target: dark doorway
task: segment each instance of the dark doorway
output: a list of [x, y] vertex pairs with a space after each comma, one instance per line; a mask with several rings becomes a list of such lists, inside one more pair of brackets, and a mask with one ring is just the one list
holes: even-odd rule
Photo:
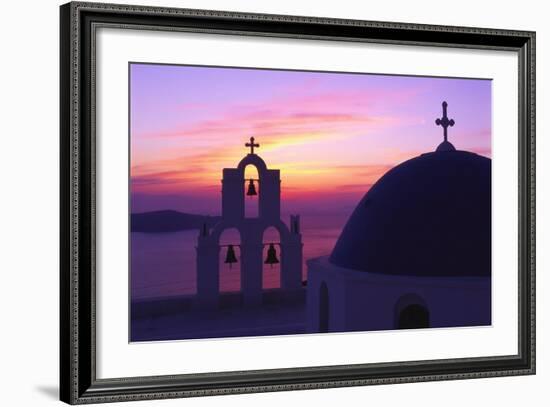
[[319, 332], [324, 333], [328, 332], [329, 328], [329, 297], [328, 288], [325, 282], [322, 282], [320, 287], [319, 298]]
[[429, 326], [429, 311], [424, 306], [417, 304], [413, 304], [407, 306], [400, 312], [398, 320], [398, 329], [405, 329], [428, 328]]

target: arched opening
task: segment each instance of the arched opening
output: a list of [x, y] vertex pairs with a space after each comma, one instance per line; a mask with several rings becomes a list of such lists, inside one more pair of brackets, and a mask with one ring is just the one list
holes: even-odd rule
[[320, 286], [319, 295], [319, 332], [324, 333], [329, 332], [329, 295], [328, 288], [326, 282], [322, 282]]
[[261, 193], [260, 189], [259, 174], [257, 167], [254, 165], [250, 164], [245, 167], [244, 172], [244, 183], [245, 205], [245, 218], [255, 218], [259, 216], [259, 194]]
[[235, 228], [224, 229], [219, 238], [220, 252], [219, 260], [220, 264], [219, 270], [220, 292], [237, 292], [241, 290], [241, 266], [242, 262], [240, 244], [241, 242], [239, 230]]
[[281, 284], [281, 271], [282, 251], [280, 243], [281, 241], [281, 237], [279, 231], [274, 227], [269, 227], [264, 230], [262, 241], [263, 243], [263, 255], [262, 284], [262, 289], [271, 289], [280, 288]]
[[400, 312], [398, 318], [397, 329], [408, 329], [429, 328], [429, 313], [428, 309], [424, 306], [419, 304], [410, 304], [403, 308]]

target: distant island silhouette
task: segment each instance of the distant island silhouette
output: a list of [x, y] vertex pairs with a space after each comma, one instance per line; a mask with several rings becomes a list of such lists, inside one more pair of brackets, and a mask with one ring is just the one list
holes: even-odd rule
[[187, 230], [200, 229], [205, 222], [209, 226], [216, 224], [221, 218], [218, 216], [201, 215], [185, 213], [173, 210], [162, 210], [142, 213], [135, 213], [131, 214], [131, 232], [154, 233], [161, 233], [183, 231]]

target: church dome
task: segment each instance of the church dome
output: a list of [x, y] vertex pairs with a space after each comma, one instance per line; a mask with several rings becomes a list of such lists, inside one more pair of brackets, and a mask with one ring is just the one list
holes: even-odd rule
[[335, 265], [355, 270], [394, 275], [429, 276], [489, 276], [491, 272], [491, 160], [470, 152], [457, 151], [452, 148], [425, 154], [407, 161], [393, 168], [377, 181], [361, 200], [346, 224], [330, 256], [330, 262]]

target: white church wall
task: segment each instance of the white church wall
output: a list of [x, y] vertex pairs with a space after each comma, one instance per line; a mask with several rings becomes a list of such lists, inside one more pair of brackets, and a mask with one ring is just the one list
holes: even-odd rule
[[326, 269], [325, 269], [319, 265], [319, 259], [312, 259], [307, 261], [308, 272], [307, 277], [307, 306], [306, 313], [307, 319], [306, 328], [308, 332], [319, 332], [319, 325], [320, 291], [321, 283], [326, 280]]
[[346, 302], [347, 306], [345, 330], [383, 330], [396, 329], [399, 311], [396, 306], [402, 298], [412, 298], [406, 303], [400, 304], [402, 309], [407, 305], [419, 304], [426, 307], [429, 313], [429, 326], [433, 328], [440, 327], [485, 325], [490, 324], [491, 305], [490, 300], [490, 279], [486, 278], [459, 277], [455, 278], [401, 276], [393, 276], [357, 271], [348, 271], [342, 274], [341, 280], [346, 280]]
[[[430, 325], [437, 327], [456, 326], [470, 326], [491, 325], [491, 280], [488, 278], [481, 278], [466, 278], [462, 280], [454, 280], [447, 285], [445, 280], [438, 284], [431, 284], [424, 287], [426, 301], [430, 311]], [[442, 304], [440, 307], [435, 304]]]
[[346, 286], [338, 276], [331, 272], [328, 261], [328, 256], [324, 256], [317, 258], [308, 260], [307, 264], [308, 268], [307, 303], [307, 326], [310, 332], [320, 332], [320, 322], [323, 317], [320, 312], [321, 306], [320, 290], [324, 282], [328, 290], [328, 331], [342, 331], [346, 329]]
[[[326, 282], [329, 289], [329, 311], [330, 331], [359, 331], [396, 329], [399, 310], [408, 305], [418, 304], [424, 306], [429, 310], [429, 327], [469, 326], [490, 324], [491, 305], [490, 300], [491, 283], [489, 278], [463, 277], [444, 278], [438, 277], [396, 276], [350, 270], [332, 265], [328, 260], [328, 256], [308, 260], [308, 280], [307, 305], [308, 329], [312, 332], [319, 332], [320, 310], [319, 292], [322, 283]], [[397, 309], [397, 303], [402, 307]]]

